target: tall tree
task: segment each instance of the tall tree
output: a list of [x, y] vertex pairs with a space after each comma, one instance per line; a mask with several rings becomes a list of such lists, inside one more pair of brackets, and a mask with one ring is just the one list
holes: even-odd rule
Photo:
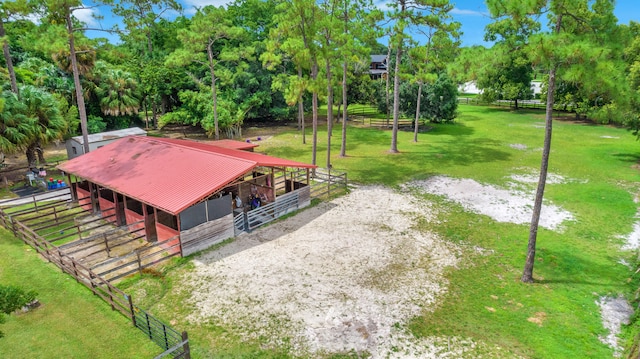
[[571, 77], [595, 67], [598, 62], [608, 62], [608, 52], [598, 38], [607, 35], [613, 20], [613, 0], [555, 0], [528, 2], [523, 2], [516, 0], [488, 0], [488, 7], [494, 17], [509, 19], [513, 27], [522, 26], [525, 21], [539, 18], [542, 13], [548, 13], [550, 32], [533, 35], [529, 41], [532, 60], [548, 69], [548, 88], [546, 101], [545, 132], [540, 171], [529, 234], [526, 259], [521, 281], [530, 283], [534, 281], [533, 274], [538, 228], [548, 170], [552, 133], [552, 115], [557, 76]]
[[[300, 80], [296, 83], [306, 85], [306, 90], [312, 93], [312, 164], [316, 164], [317, 148], [318, 114], [318, 98], [321, 85], [318, 80], [321, 51], [319, 45], [320, 39], [318, 38], [321, 13], [315, 1], [307, 0], [287, 0], [280, 3], [277, 8], [277, 12], [274, 16], [274, 23], [278, 25], [271, 31], [269, 41], [272, 51], [263, 54], [263, 62], [272, 68], [288, 59], [298, 68], [300, 74], [302, 70], [309, 69], [310, 75], [309, 81]], [[278, 53], [273, 50], [282, 52]]]
[[395, 0], [391, 5], [392, 10], [388, 12], [388, 16], [389, 20], [394, 22], [390, 38], [389, 43], [395, 51], [395, 59], [393, 105], [393, 121], [392, 136], [390, 152], [394, 153], [398, 153], [397, 141], [398, 123], [400, 112], [400, 104], [399, 93], [401, 72], [401, 63], [405, 50], [405, 43], [410, 39], [409, 30], [413, 27], [428, 26], [435, 23], [444, 21], [453, 7], [448, 0]]
[[34, 9], [34, 5], [32, 1], [22, 0], [17, 0], [13, 1], [5, 1], [0, 4], [0, 41], [2, 41], [3, 54], [10, 79], [11, 90], [18, 95], [18, 88], [17, 81], [9, 46], [9, 41], [5, 29], [5, 23], [9, 22], [15, 15], [27, 15]]
[[[367, 63], [370, 54], [369, 49], [369, 44], [373, 43], [380, 33], [376, 25], [376, 21], [380, 20], [383, 15], [380, 11], [373, 9], [373, 3], [369, 0], [361, 0], [355, 1], [345, 0], [341, 0], [339, 4], [339, 19], [342, 23], [342, 31], [338, 36], [337, 42], [339, 45], [339, 50], [342, 61], [342, 80], [341, 84], [342, 92], [342, 124], [340, 157], [346, 157], [346, 141], [349, 97], [348, 82], [349, 70], [353, 71], [364, 59]], [[353, 64], [356, 66], [349, 66]]]
[[149, 62], [162, 60], [166, 54], [159, 54], [153, 39], [163, 35], [166, 30], [171, 30], [173, 24], [178, 24], [184, 19], [180, 18], [170, 24], [161, 17], [172, 11], [179, 12], [183, 9], [175, 0], [123, 0], [116, 3], [113, 8], [113, 12], [122, 17], [125, 25], [126, 31], [122, 37], [126, 45], [133, 50], [132, 62], [135, 64], [133, 68], [144, 92], [143, 97], [150, 102], [154, 127], [157, 127], [158, 101], [163, 98], [158, 89], [159, 85], [153, 82], [148, 82], [149, 78], [143, 73]]
[[[77, 106], [80, 118], [80, 125], [83, 138], [83, 143], [85, 154], [90, 151], [89, 147], [87, 121], [87, 109], [85, 104], [83, 86], [80, 78], [82, 69], [78, 60], [78, 52], [76, 42], [77, 33], [81, 33], [87, 28], [72, 15], [74, 11], [85, 9], [92, 9], [82, 4], [81, 0], [44, 0], [47, 13], [47, 19], [52, 25], [53, 30], [58, 27], [54, 24], [62, 23], [65, 25], [69, 61], [73, 77]], [[86, 44], [80, 44], [82, 54], [86, 54], [89, 49]], [[112, 0], [102, 0], [102, 3], [110, 3]], [[64, 53], [67, 52], [58, 47], [57, 51]], [[99, 4], [95, 0], [93, 4]]]
[[146, 46], [140, 47], [146, 51], [147, 59], [153, 58], [152, 54], [154, 49], [153, 42], [153, 35], [154, 25], [161, 19], [164, 14], [170, 11], [182, 11], [181, 6], [174, 0], [121, 0], [114, 5], [113, 12], [123, 18], [126, 29], [128, 32], [127, 36], [137, 42], [145, 43]]
[[216, 141], [220, 138], [219, 129], [217, 80], [216, 72], [220, 63], [227, 61], [237, 61], [251, 53], [251, 49], [239, 46], [231, 40], [239, 40], [245, 33], [244, 29], [234, 25], [226, 9], [222, 7], [206, 6], [195, 14], [188, 29], [183, 29], [178, 32], [178, 38], [183, 42], [183, 47], [175, 51], [167, 61], [174, 64], [187, 64], [194, 61], [205, 64], [208, 68], [211, 84], [211, 91], [215, 128], [214, 133]]
[[497, 100], [513, 100], [515, 104], [515, 109], [518, 109], [518, 99], [525, 100], [532, 98], [533, 92], [531, 88], [531, 82], [533, 78], [534, 69], [526, 51], [527, 42], [530, 36], [540, 30], [540, 24], [533, 19], [525, 17], [518, 20], [518, 26], [513, 26], [513, 21], [509, 18], [500, 18], [487, 26], [485, 40], [495, 42], [491, 52], [483, 60], [483, 65], [478, 77], [477, 86], [483, 90], [482, 96], [488, 103]]
[[444, 64], [454, 56], [446, 56], [453, 53], [455, 48], [459, 47], [459, 37], [458, 30], [461, 25], [457, 22], [450, 21], [451, 17], [448, 13], [449, 9], [432, 9], [439, 12], [432, 14], [420, 31], [426, 38], [426, 43], [422, 46], [413, 47], [409, 52], [411, 60], [411, 64], [414, 70], [413, 81], [418, 84], [416, 107], [415, 108], [414, 133], [414, 142], [418, 142], [419, 122], [421, 110], [420, 105], [421, 101], [423, 86], [433, 82], [438, 78], [438, 73], [444, 69]]

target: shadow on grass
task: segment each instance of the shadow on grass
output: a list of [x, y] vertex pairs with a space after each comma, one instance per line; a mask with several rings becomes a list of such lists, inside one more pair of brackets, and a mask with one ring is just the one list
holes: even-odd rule
[[609, 287], [613, 286], [624, 285], [619, 283], [620, 274], [616, 269], [624, 270], [621, 264], [619, 268], [612, 267], [610, 262], [602, 263], [597, 262], [591, 259], [588, 252], [580, 253], [562, 249], [554, 249], [542, 248], [537, 250], [538, 254], [537, 259], [542, 259], [541, 263], [537, 261], [536, 266], [540, 267], [538, 273], [543, 272], [544, 279], [535, 280], [535, 283], [544, 284], [562, 284], [585, 285], [603, 287]]
[[636, 153], [617, 153], [612, 155], [613, 157], [617, 158], [621, 161], [627, 162], [636, 163], [640, 162], [640, 154]]

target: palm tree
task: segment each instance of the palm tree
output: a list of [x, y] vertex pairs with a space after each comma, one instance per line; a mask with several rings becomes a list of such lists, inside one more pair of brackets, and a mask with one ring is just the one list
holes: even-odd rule
[[27, 115], [27, 106], [19, 99], [17, 94], [10, 91], [5, 91], [0, 94], [0, 155], [3, 159], [5, 154], [9, 153], [13, 153], [21, 149], [25, 148], [32, 134], [34, 128], [35, 120]]
[[110, 116], [120, 116], [137, 114], [140, 107], [140, 98], [138, 90], [138, 84], [130, 73], [124, 71], [119, 69], [110, 69], [100, 74], [100, 81], [96, 83], [95, 92], [99, 99], [100, 107], [103, 113]]
[[38, 160], [41, 164], [46, 162], [43, 155], [42, 147], [52, 141], [57, 139], [61, 139], [67, 130], [67, 124], [60, 112], [57, 100], [49, 93], [40, 88], [32, 86], [23, 86], [21, 89], [21, 100], [25, 106], [25, 115], [33, 120], [32, 130], [26, 146], [26, 154], [29, 165], [34, 165], [37, 151]]

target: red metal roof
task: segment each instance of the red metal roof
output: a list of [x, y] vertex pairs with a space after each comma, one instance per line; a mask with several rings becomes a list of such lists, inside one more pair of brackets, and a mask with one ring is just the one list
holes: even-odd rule
[[[204, 199], [250, 171], [257, 166], [275, 166], [311, 168], [315, 166], [258, 154], [251, 152], [235, 150], [191, 141], [135, 136], [131, 136], [119, 140], [59, 165], [59, 169], [87, 180], [175, 215], [190, 206]], [[240, 154], [269, 157], [267, 161], [261, 162]]]
[[220, 140], [209, 142], [209, 143], [216, 146], [234, 149], [241, 150], [249, 150], [259, 146], [260, 145], [250, 142], [246, 142], [228, 139], [224, 139]]
[[[219, 146], [220, 141], [226, 141], [224, 140], [208, 142], [198, 142], [189, 140], [185, 140], [165, 138], [155, 138], [160, 141], [177, 144], [203, 150], [227, 155], [248, 160], [255, 161], [259, 166], [272, 167], [283, 167], [306, 168], [317, 168], [316, 165], [309, 164], [280, 158], [258, 153], [239, 150], [224, 146]], [[244, 142], [230, 140], [226, 140], [227, 141], [239, 143], [243, 143]]]

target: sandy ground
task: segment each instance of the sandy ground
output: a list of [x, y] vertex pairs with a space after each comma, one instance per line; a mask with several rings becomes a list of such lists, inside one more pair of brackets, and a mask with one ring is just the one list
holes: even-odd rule
[[[376, 187], [363, 187], [342, 198], [314, 207], [286, 220], [239, 237], [232, 243], [216, 251], [210, 252], [195, 260], [196, 270], [189, 278], [193, 302], [198, 310], [188, 319], [195, 322], [221, 322], [249, 338], [265, 338], [265, 346], [289, 345], [292, 352], [303, 355], [324, 352], [368, 352], [375, 358], [416, 358], [457, 357], [474, 347], [473, 343], [461, 340], [464, 344], [450, 346], [447, 356], [434, 340], [418, 342], [403, 329], [406, 321], [426, 308], [434, 307], [447, 286], [442, 273], [448, 267], [456, 266], [462, 251], [430, 234], [421, 233], [411, 228], [418, 217], [431, 219], [428, 204], [386, 188]], [[283, 338], [289, 338], [289, 343], [277, 342]]]
[[[405, 328], [408, 320], [422, 311], [436, 308], [448, 285], [443, 275], [445, 270], [459, 265], [463, 250], [428, 233], [418, 232], [412, 227], [418, 217], [431, 221], [430, 204], [415, 197], [409, 189], [446, 196], [469, 210], [504, 222], [528, 224], [531, 219], [533, 196], [531, 190], [502, 189], [467, 180], [437, 176], [426, 180], [407, 183], [402, 193], [383, 187], [362, 187], [341, 198], [306, 210], [288, 219], [240, 236], [230, 244], [194, 259], [195, 269], [185, 280], [195, 310], [187, 320], [196, 323], [220, 323], [243, 337], [260, 340], [265, 347], [286, 347], [294, 354], [313, 356], [318, 353], [367, 352], [374, 358], [457, 358], [473, 356], [476, 349], [504, 357], [499, 348], [488, 348], [467, 338], [413, 338]], [[603, 324], [611, 333], [602, 340], [616, 349], [616, 336], [624, 319], [621, 301], [601, 298]], [[539, 225], [560, 232], [566, 222], [573, 220], [572, 213], [545, 201]], [[534, 177], [520, 175], [511, 177], [516, 185], [530, 183]], [[552, 174], [549, 182], [560, 183], [566, 180]]]
[[[499, 222], [522, 224], [527, 224], [531, 222], [534, 195], [520, 190], [502, 189], [481, 184], [471, 179], [455, 179], [442, 176], [435, 176], [427, 180], [412, 182], [407, 185], [408, 188], [417, 188], [428, 193], [444, 195], [450, 199], [461, 204], [467, 209], [476, 213], [487, 215]], [[542, 207], [539, 226], [554, 230], [558, 230], [563, 222], [574, 219], [570, 213], [550, 203], [544, 203]], [[512, 180], [523, 182], [531, 180], [528, 176], [512, 176]], [[550, 176], [552, 180], [555, 176]]]

